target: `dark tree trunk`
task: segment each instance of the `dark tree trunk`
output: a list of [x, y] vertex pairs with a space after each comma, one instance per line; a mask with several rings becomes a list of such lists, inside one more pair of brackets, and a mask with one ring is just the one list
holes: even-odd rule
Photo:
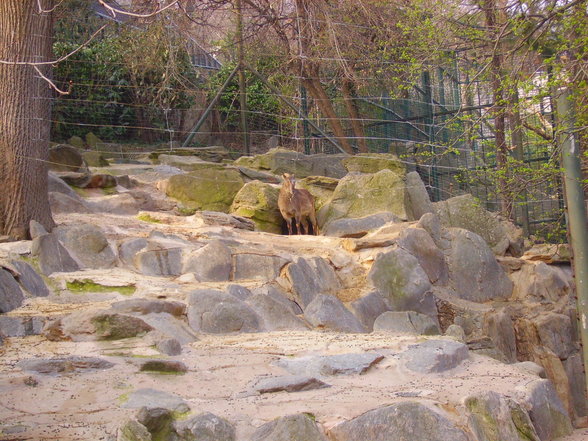
[[359, 152], [364, 153], [368, 153], [368, 147], [366, 142], [363, 124], [359, 115], [358, 107], [356, 101], [355, 85], [351, 79], [343, 78], [342, 90], [344, 98], [344, 102], [350, 119]]
[[[29, 239], [29, 222], [35, 219], [50, 230], [55, 225], [51, 215], [48, 198], [48, 178], [46, 161], [48, 157], [52, 90], [31, 65], [1, 63], [0, 68], [0, 147], [0, 180], [2, 187], [0, 194], [0, 235], [6, 235], [13, 239]], [[37, 63], [48, 61], [51, 55], [52, 37], [52, 13], [39, 11], [39, 3], [46, 11], [52, 7], [53, 0], [0, 0], [0, 61]], [[49, 77], [52, 69], [48, 66], [37, 66], [44, 76]]]

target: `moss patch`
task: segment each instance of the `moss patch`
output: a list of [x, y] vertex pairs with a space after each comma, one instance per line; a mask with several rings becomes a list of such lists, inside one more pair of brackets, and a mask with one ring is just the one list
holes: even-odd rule
[[144, 213], [137, 215], [137, 219], [145, 222], [156, 223], [162, 223], [162, 221], [151, 216], [151, 215]]
[[76, 293], [99, 292], [112, 292], [114, 291], [126, 296], [130, 296], [134, 294], [136, 290], [136, 285], [116, 286], [111, 286], [98, 284], [88, 279], [77, 280], [77, 279], [70, 282], [66, 282], [66, 286], [69, 291]]

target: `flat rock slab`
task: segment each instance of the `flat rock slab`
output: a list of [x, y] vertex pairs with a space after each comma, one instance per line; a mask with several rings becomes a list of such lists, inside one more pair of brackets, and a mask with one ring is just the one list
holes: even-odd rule
[[144, 388], [133, 392], [129, 395], [129, 399], [121, 406], [124, 408], [136, 408], [138, 409], [143, 407], [154, 408], [162, 408], [181, 413], [187, 412], [191, 409], [182, 398], [176, 395], [148, 388]]
[[294, 392], [325, 388], [331, 386], [314, 377], [299, 375], [290, 375], [288, 376], [284, 376], [265, 378], [258, 381], [253, 389], [261, 394], [285, 391], [286, 392]]
[[329, 356], [312, 356], [289, 359], [281, 359], [276, 364], [294, 375], [321, 376], [350, 375], [363, 374], [370, 368], [384, 359], [383, 355], [375, 353], [352, 353], [350, 354], [341, 354]]
[[139, 370], [143, 372], [166, 373], [171, 373], [182, 374], [187, 372], [188, 370], [187, 366], [183, 363], [179, 361], [171, 360], [153, 359], [148, 360], [143, 360], [139, 362]]
[[405, 367], [412, 371], [422, 373], [439, 373], [457, 367], [460, 363], [468, 358], [469, 354], [468, 348], [465, 344], [449, 340], [430, 340], [421, 344], [411, 346], [404, 352], [400, 354], [400, 358], [405, 361]]
[[24, 300], [24, 295], [19, 285], [10, 272], [0, 268], [0, 313], [8, 312], [21, 306]]
[[276, 419], [259, 427], [253, 435], [250, 441], [288, 441], [292, 440], [301, 441], [326, 441], [326, 438], [319, 428], [315, 421], [307, 414], [295, 414]]
[[50, 374], [77, 373], [94, 370], [105, 369], [109, 369], [115, 365], [107, 360], [95, 357], [72, 356], [70, 357], [62, 357], [46, 359], [31, 359], [23, 360], [17, 364], [24, 371], [36, 372], [42, 374]]

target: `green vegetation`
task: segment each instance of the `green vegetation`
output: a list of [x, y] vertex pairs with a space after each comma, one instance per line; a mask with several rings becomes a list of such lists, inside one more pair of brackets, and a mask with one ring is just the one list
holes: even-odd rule
[[136, 290], [136, 285], [117, 286], [113, 286], [103, 285], [96, 283], [89, 279], [83, 279], [81, 280], [75, 280], [71, 282], [70, 281], [66, 282], [66, 286], [69, 291], [76, 293], [101, 292], [110, 292], [114, 291], [126, 296], [130, 296], [134, 294]]

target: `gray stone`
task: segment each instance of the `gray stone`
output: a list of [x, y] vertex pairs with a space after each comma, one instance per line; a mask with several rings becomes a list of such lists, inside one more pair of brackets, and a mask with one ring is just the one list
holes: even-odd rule
[[578, 417], [585, 417], [588, 413], [586, 398], [586, 384], [583, 373], [584, 371], [582, 357], [582, 353], [580, 352], [572, 355], [565, 360], [563, 362], [570, 386], [571, 395], [571, 399], [575, 414]]
[[231, 423], [225, 419], [217, 416], [211, 413], [206, 412], [193, 417], [185, 421], [176, 423], [176, 431], [183, 441], [235, 441], [235, 429]]
[[278, 200], [279, 188], [278, 186], [266, 183], [257, 180], [246, 183], [234, 197], [230, 210], [231, 214], [237, 215], [248, 219], [253, 222], [257, 231], [262, 231], [271, 233], [280, 234], [282, 230], [283, 219], [278, 208]]
[[373, 330], [374, 322], [380, 315], [389, 310], [389, 308], [378, 291], [373, 291], [367, 295], [354, 301], [350, 305], [351, 309], [360, 322], [369, 333]]
[[538, 380], [529, 383], [525, 383], [517, 387], [516, 390], [520, 397], [524, 401], [529, 413], [530, 418], [541, 441], [547, 441], [568, 435], [572, 432], [572, 425], [568, 414], [555, 389], [549, 380]]
[[293, 392], [304, 391], [329, 387], [329, 385], [318, 379], [313, 377], [298, 375], [290, 375], [288, 376], [284, 376], [263, 378], [256, 382], [256, 383], [253, 389], [261, 394], [279, 392], [283, 391], [288, 392]]
[[234, 255], [234, 265], [233, 280], [254, 279], [268, 280], [270, 281], [276, 279], [280, 274], [281, 269], [290, 261], [280, 256], [259, 254], [253, 253], [239, 253]]
[[412, 371], [426, 374], [433, 373], [443, 372], [457, 367], [460, 363], [468, 358], [469, 354], [467, 346], [461, 343], [449, 340], [429, 340], [421, 344], [409, 346], [409, 348], [401, 354], [401, 358], [405, 363], [405, 367]]
[[135, 255], [140, 251], [147, 247], [148, 241], [144, 238], [129, 238], [131, 239], [126, 239], [119, 244], [118, 249], [119, 258], [123, 264], [130, 267], [135, 267], [134, 263]]
[[513, 298], [518, 300], [544, 303], [545, 302], [556, 302], [563, 297], [568, 297], [573, 288], [573, 282], [560, 267], [548, 265], [543, 262], [524, 263], [521, 270], [513, 273], [511, 277], [514, 282]]
[[418, 259], [419, 264], [427, 274], [431, 283], [442, 285], [446, 284], [448, 280], [448, 267], [443, 253], [437, 246], [432, 238], [426, 230], [419, 228], [407, 228], [401, 232], [398, 241], [398, 245]]
[[339, 332], [356, 333], [367, 332], [359, 321], [343, 304], [339, 299], [331, 295], [317, 295], [314, 299], [304, 310], [304, 317], [314, 327], [327, 329]]
[[459, 298], [475, 302], [483, 302], [496, 299], [506, 299], [512, 294], [513, 284], [503, 269], [497, 262], [494, 255], [482, 237], [474, 233], [461, 229], [451, 228], [448, 233], [451, 239], [451, 247], [447, 255], [447, 259], [450, 275], [450, 283]]
[[159, 313], [167, 313], [176, 316], [182, 316], [186, 314], [186, 306], [183, 302], [154, 299], [138, 298], [119, 301], [111, 304], [111, 309], [114, 311], [124, 313], [138, 313], [142, 314]]
[[49, 192], [49, 205], [53, 214], [76, 213], [92, 213], [93, 211], [81, 197], [76, 194], [73, 196], [64, 193], [56, 192]]
[[546, 377], [546, 373], [544, 368], [538, 364], [534, 362], [530, 361], [524, 361], [522, 362], [514, 363], [513, 366], [521, 370], [532, 374], [545, 379]]
[[6, 337], [23, 337], [31, 335], [39, 335], [42, 331], [43, 326], [45, 321], [44, 317], [7, 316], [5, 315], [0, 315], [0, 334]]
[[257, 294], [247, 299], [247, 303], [259, 316], [263, 325], [263, 329], [267, 331], [292, 330], [306, 330], [308, 328], [302, 320], [296, 317], [289, 306], [279, 302], [269, 296], [261, 294]]
[[188, 370], [187, 366], [182, 362], [174, 360], [149, 359], [147, 360], [140, 360], [138, 363], [140, 371], [145, 372], [165, 373], [169, 373], [182, 374], [187, 372]]
[[335, 220], [327, 225], [322, 232], [325, 236], [346, 237], [356, 238], [365, 236], [370, 231], [380, 227], [387, 223], [392, 222], [396, 223], [402, 220], [392, 213], [388, 212], [382, 212], [359, 218], [344, 218]]
[[162, 353], [166, 355], [173, 356], [181, 354], [182, 350], [180, 342], [174, 338], [167, 338], [160, 341], [156, 344], [156, 349]]
[[431, 317], [411, 311], [396, 312], [390, 311], [382, 314], [375, 321], [373, 327], [373, 331], [381, 331], [405, 334], [422, 335], [439, 335], [439, 330], [438, 325]]
[[242, 301], [227, 293], [220, 291], [207, 289], [193, 291], [189, 294], [188, 319], [191, 328], [196, 331], [215, 333], [244, 332], [255, 332], [260, 330], [259, 316], [246, 304]]
[[60, 241], [70, 253], [75, 258], [88, 268], [101, 269], [114, 267], [116, 262], [116, 257], [105, 236], [99, 227], [89, 224], [82, 224], [69, 227], [57, 227], [54, 231], [57, 235]]
[[40, 269], [43, 274], [48, 276], [56, 272], [72, 272], [77, 271], [81, 268], [72, 257], [67, 250], [58, 240], [56, 235], [52, 234], [47, 234], [38, 237], [33, 240], [31, 252], [33, 256], [38, 258]]
[[177, 317], [165, 312], [159, 313], [152, 313], [141, 315], [141, 318], [147, 325], [160, 332], [164, 335], [168, 337], [177, 339], [182, 344], [187, 344], [197, 340], [197, 338], [194, 333], [183, 321], [178, 319]]
[[24, 295], [19, 285], [14, 278], [11, 273], [0, 267], [0, 313], [5, 313], [20, 307], [24, 301]]
[[425, 213], [419, 220], [415, 226], [417, 228], [421, 228], [428, 232], [431, 237], [439, 249], [446, 251], [450, 246], [450, 242], [446, 236], [446, 231], [441, 227], [441, 223], [439, 218], [436, 214], [432, 213]]
[[465, 398], [464, 402], [469, 415], [468, 414], [469, 425], [479, 441], [540, 441], [527, 412], [516, 402], [495, 392], [487, 391]]
[[279, 418], [263, 425], [257, 429], [251, 437], [251, 441], [289, 441], [293, 440], [300, 441], [328, 441], [319, 428], [316, 423], [308, 414], [300, 413]]
[[255, 230], [255, 223], [249, 219], [240, 216], [236, 216], [220, 212], [210, 211], [198, 211], [193, 215], [185, 219], [196, 227], [217, 226], [224, 226], [251, 231]]
[[119, 429], [118, 428], [116, 441], [152, 441], [151, 435], [147, 428], [134, 419], [127, 420]]
[[48, 232], [42, 224], [41, 224], [34, 219], [30, 221], [29, 226], [29, 233], [32, 239], [45, 234], [48, 234]]
[[256, 288], [251, 292], [256, 295], [259, 294], [266, 295], [278, 302], [289, 308], [294, 315], [299, 315], [303, 313], [302, 309], [297, 303], [290, 299], [285, 291], [275, 284], [267, 284], [260, 287]]
[[114, 364], [106, 360], [96, 357], [72, 356], [67, 357], [59, 357], [47, 359], [37, 358], [23, 360], [17, 363], [18, 367], [25, 371], [43, 374], [56, 374], [79, 373], [88, 371], [108, 369], [114, 366]]
[[332, 428], [329, 433], [333, 441], [417, 441], [468, 441], [468, 436], [450, 420], [448, 415], [438, 408], [430, 406], [424, 403], [407, 401], [394, 404], [369, 411], [353, 419], [340, 424]]
[[152, 408], [142, 407], [137, 414], [137, 419], [140, 424], [147, 428], [150, 435], [149, 440], [159, 440], [166, 441], [170, 439], [169, 436], [174, 433], [173, 422], [174, 421], [173, 414], [169, 409], [159, 408]]
[[166, 248], [165, 246], [157, 244], [151, 242], [146, 249], [137, 253], [134, 258], [134, 263], [137, 269], [143, 274], [153, 276], [179, 276], [182, 272], [182, 249], [178, 247], [176, 248]]
[[33, 297], [44, 297], [49, 296], [50, 292], [41, 276], [35, 271], [31, 265], [23, 261], [18, 260], [14, 260], [10, 262], [18, 272], [17, 280], [26, 291]]
[[203, 247], [190, 253], [185, 257], [182, 269], [182, 273], [193, 273], [197, 280], [201, 282], [220, 282], [230, 280], [232, 265], [231, 254], [231, 250], [220, 241], [214, 240]]
[[430, 292], [431, 285], [428, 277], [416, 258], [400, 247], [387, 252], [379, 254], [376, 258], [368, 275], [368, 279], [384, 298], [392, 310], [411, 310], [435, 317], [437, 312], [433, 296]]
[[459, 342], [464, 343], [466, 342], [466, 335], [464, 329], [459, 325], [455, 324], [451, 324], [446, 330], [444, 334], [444, 336], [453, 338], [455, 340]]
[[167, 409], [174, 412], [183, 413], [187, 412], [191, 409], [182, 398], [176, 395], [148, 388], [145, 388], [134, 391], [128, 395], [128, 400], [121, 406], [124, 408], [132, 408], [139, 409], [144, 407], [151, 408], [160, 408]]
[[136, 215], [142, 207], [140, 202], [128, 192], [122, 193], [108, 196], [94, 197], [86, 202], [90, 209], [96, 212], [125, 215]]
[[49, 169], [53, 171], [61, 171], [84, 172], [88, 171], [87, 166], [80, 152], [75, 148], [71, 146], [62, 144], [58, 144], [49, 149], [48, 164]]
[[409, 172], [406, 176], [406, 189], [408, 200], [407, 209], [408, 220], [419, 220], [425, 213], [433, 213], [434, 209], [425, 186], [418, 172]]
[[239, 299], [244, 301], [250, 297], [251, 297], [252, 293], [250, 290], [243, 286], [236, 284], [229, 284], [226, 289], [227, 293], [228, 293]]
[[73, 188], [72, 188], [54, 173], [49, 171], [48, 176], [48, 192], [55, 192], [64, 194], [72, 198], [82, 200], [78, 195]]
[[304, 308], [319, 294], [324, 294], [335, 293], [342, 287], [335, 271], [326, 260], [319, 257], [309, 259], [297, 257], [294, 262], [286, 267], [286, 276], [291, 285], [292, 290], [295, 294], [300, 304]]
[[438, 312], [437, 316], [442, 330], [447, 329], [450, 325], [455, 324], [460, 326], [467, 336], [479, 334], [484, 327], [486, 317], [493, 313], [494, 310], [491, 305], [469, 301], [458, 298], [452, 290], [444, 288], [442, 289], [434, 288], [434, 294]]
[[327, 356], [310, 356], [294, 358], [283, 358], [276, 362], [276, 365], [283, 368], [293, 375], [301, 375], [314, 377], [321, 376], [350, 375], [357, 375], [365, 373], [365, 372], [385, 358], [382, 355], [377, 353], [367, 352], [369, 353], [352, 353]]
[[516, 337], [513, 322], [510, 316], [503, 310], [500, 310], [487, 315], [484, 319], [483, 332], [490, 337], [496, 348], [503, 353], [507, 361], [510, 363], [517, 361]]

